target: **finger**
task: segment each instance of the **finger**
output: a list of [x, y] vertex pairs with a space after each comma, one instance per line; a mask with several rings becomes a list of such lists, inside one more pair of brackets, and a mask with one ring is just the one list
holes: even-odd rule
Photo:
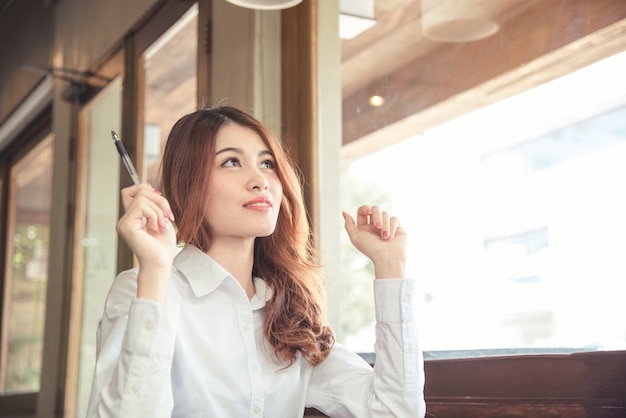
[[344, 224], [346, 231], [351, 240], [356, 233], [358, 233], [358, 227], [351, 215], [350, 216], [347, 212], [343, 211], [342, 214], [344, 218], [345, 223]]
[[154, 209], [146, 205], [139, 205], [135, 204], [130, 210], [125, 213], [118, 223], [118, 228], [125, 232], [130, 233], [137, 230], [144, 230], [150, 233], [156, 233], [160, 232], [160, 226], [158, 220], [158, 214]]
[[134, 185], [122, 189], [121, 192], [121, 196], [124, 209], [127, 210], [130, 205], [132, 201], [139, 192], [139, 191], [143, 185]]
[[162, 196], [162, 194], [159, 190], [155, 189], [151, 190], [159, 196], [156, 201], [159, 205], [163, 211], [165, 217], [171, 221], [174, 222], [175, 220], [174, 215], [172, 211], [168, 200]]
[[[155, 232], [159, 232], [164, 229], [168, 229], [169, 220], [169, 216], [163, 209], [163, 203], [158, 201], [156, 202], [152, 201], [148, 201], [147, 204], [151, 210], [151, 215], [147, 219], [147, 223], [151, 230]], [[163, 199], [159, 199], [165, 201], [166, 205], [168, 203]], [[171, 211], [168, 212], [171, 214]]]
[[385, 239], [389, 239], [390, 237], [390, 217], [388, 213], [389, 212], [383, 211], [380, 214], [381, 220], [381, 224], [380, 231], [381, 237]]
[[393, 239], [398, 232], [398, 231], [402, 231], [400, 223], [398, 218], [392, 216], [389, 220], [389, 234], [388, 238], [389, 240]]
[[360, 227], [360, 226], [369, 224], [371, 220], [372, 212], [372, 208], [368, 205], [362, 205], [364, 206], [360, 206], [357, 210], [357, 218], [356, 225]]
[[383, 225], [383, 220], [382, 213], [383, 213], [378, 206], [373, 206], [371, 207], [372, 213], [370, 222], [378, 229], [382, 229]]
[[163, 217], [165, 217], [174, 223], [175, 219], [169, 203], [162, 195], [160, 191], [151, 187], [151, 185], [146, 183], [129, 187], [122, 190], [122, 195], [125, 211], [129, 210], [134, 201], [142, 197], [150, 201], [152, 201], [159, 207], [160, 207], [163, 214], [159, 219], [161, 226], [165, 225]]
[[167, 228], [167, 219], [159, 202], [149, 195], [147, 197], [145, 193], [141, 193], [134, 198], [125, 215], [126, 215], [131, 219], [143, 219], [144, 225], [145, 228], [153, 232], [160, 232], [160, 230]]
[[142, 184], [133, 185], [122, 189], [121, 192], [123, 205], [125, 210], [130, 206], [133, 200], [142, 192], [155, 191], [150, 184], [146, 183], [140, 183]]
[[150, 231], [154, 233], [160, 232], [162, 224], [159, 214], [154, 209], [148, 213], [144, 212], [143, 220], [145, 218], [145, 228]]

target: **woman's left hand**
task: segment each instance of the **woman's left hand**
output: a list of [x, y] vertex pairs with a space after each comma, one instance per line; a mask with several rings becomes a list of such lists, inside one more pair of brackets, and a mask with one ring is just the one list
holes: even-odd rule
[[374, 263], [376, 278], [401, 278], [405, 277], [407, 234], [401, 226], [398, 219], [390, 215], [376, 206], [369, 206], [365, 205], [358, 208], [356, 215], [356, 223], [352, 216], [343, 211], [346, 230], [353, 245]]

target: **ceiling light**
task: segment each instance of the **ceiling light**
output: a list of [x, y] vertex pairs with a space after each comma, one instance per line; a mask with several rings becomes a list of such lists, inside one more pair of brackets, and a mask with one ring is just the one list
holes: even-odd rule
[[485, 8], [480, 6], [476, 1], [458, 0], [421, 0], [421, 16], [422, 30], [425, 37], [435, 41], [444, 42], [468, 42], [483, 39], [496, 33], [499, 28], [499, 24], [495, 22], [484, 12]]
[[[362, 33], [376, 24], [374, 17], [374, 0], [340, 0], [339, 31], [339, 37], [342, 39], [351, 39]], [[225, 0], [236, 6], [258, 10], [277, 10], [289, 8], [299, 4], [304, 0]]]
[[376, 95], [370, 97], [369, 102], [370, 105], [376, 107], [382, 106], [384, 104], [385, 100], [382, 96]]
[[248, 8], [259, 10], [277, 10], [289, 8], [297, 5], [303, 1], [301, 0], [225, 0], [228, 2], [235, 5], [243, 7]]

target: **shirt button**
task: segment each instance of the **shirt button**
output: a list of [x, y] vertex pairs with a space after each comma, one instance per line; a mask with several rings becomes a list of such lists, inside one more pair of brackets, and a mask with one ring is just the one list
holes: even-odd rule
[[415, 351], [414, 350], [413, 346], [410, 346], [407, 348], [407, 352], [411, 354]]
[[154, 327], [154, 326], [153, 322], [149, 321], [144, 325], [144, 329], [147, 331], [152, 331]]
[[140, 386], [137, 384], [133, 384], [130, 389], [131, 393], [134, 394], [138, 393], [140, 389]]
[[258, 365], [256, 364], [251, 364], [250, 367], [251, 370], [255, 372], [258, 370]]
[[246, 325], [243, 326], [243, 330], [246, 332], [248, 332], [250, 330], [250, 326], [246, 324]]
[[254, 408], [253, 411], [255, 415], [256, 415], [260, 414], [261, 410], [262, 409], [258, 406]]

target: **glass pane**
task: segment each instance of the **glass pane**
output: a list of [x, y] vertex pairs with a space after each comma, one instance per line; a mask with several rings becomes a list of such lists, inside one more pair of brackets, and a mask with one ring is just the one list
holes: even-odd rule
[[10, 191], [7, 236], [7, 263], [4, 280], [4, 300], [2, 350], [2, 362], [0, 387], [2, 394], [37, 392], [40, 387], [42, 356], [45, 319], [49, 238], [49, 223], [51, 196], [52, 162], [53, 144], [52, 136], [48, 136], [11, 168], [9, 184]]
[[142, 181], [147, 182], [158, 188], [158, 170], [163, 149], [170, 130], [174, 123], [183, 115], [195, 111], [197, 107], [196, 91], [197, 81], [196, 71], [197, 65], [197, 50], [198, 10], [195, 4], [179, 21], [155, 42], [144, 54], [144, 93], [145, 97], [144, 118], [143, 159]]
[[[81, 112], [81, 123], [85, 128], [83, 134], [87, 140], [81, 158], [85, 159], [85, 183], [81, 186], [79, 207], [76, 242], [81, 244], [76, 251], [78, 263], [75, 267], [75, 275], [82, 278], [82, 320], [80, 336], [80, 361], [77, 386], [76, 416], [83, 416], [86, 410], [93, 373], [97, 327], [104, 308], [105, 301], [101, 296], [107, 293], [113, 279], [117, 273], [117, 235], [115, 227], [118, 219], [119, 193], [119, 172], [110, 168], [120, 166], [119, 157], [110, 138], [110, 129], [119, 131], [121, 123], [121, 80], [116, 80]], [[144, 115], [143, 164], [136, 164], [141, 170], [141, 180], [158, 187], [158, 171], [162, 150], [170, 128], [179, 117], [196, 109], [197, 6], [195, 4], [183, 17], [155, 42], [144, 54]]]
[[120, 131], [121, 121], [121, 105], [122, 97], [121, 80], [117, 79], [111, 83], [81, 111], [81, 124], [84, 128], [81, 137], [81, 148], [79, 169], [82, 173], [77, 202], [75, 265], [76, 288], [82, 283], [82, 316], [80, 336], [80, 359], [78, 381], [77, 416], [84, 416], [91, 386], [96, 350], [96, 332], [104, 307], [106, 295], [117, 272], [117, 239], [116, 226], [119, 210], [120, 158], [109, 135], [111, 130]]
[[[626, 266], [621, 255], [626, 251], [626, 207], [616, 192], [625, 188], [626, 130], [626, 54], [623, 45], [612, 45], [610, 17], [619, 2], [601, 7], [594, 1], [575, 0], [580, 12], [592, 17], [585, 29], [577, 25], [577, 16], [564, 16], [549, 2], [510, 0], [499, 2], [469, 0], [456, 10], [491, 27], [475, 39], [444, 38], [463, 34], [460, 26], [454, 27], [452, 0], [428, 1], [364, 0], [372, 9], [360, 15], [368, 25], [358, 28], [340, 17], [340, 24], [358, 30], [342, 37], [343, 140], [342, 207], [351, 211], [364, 202], [380, 204], [397, 214], [410, 233], [409, 274], [418, 279], [424, 295], [418, 317], [424, 350], [441, 357], [522, 352], [560, 352], [626, 348], [626, 305], [621, 300], [626, 291]], [[343, 231], [341, 319], [344, 343], [356, 351], [371, 351], [375, 340], [370, 264], [351, 247]], [[545, 31], [557, 22], [564, 31]]]

